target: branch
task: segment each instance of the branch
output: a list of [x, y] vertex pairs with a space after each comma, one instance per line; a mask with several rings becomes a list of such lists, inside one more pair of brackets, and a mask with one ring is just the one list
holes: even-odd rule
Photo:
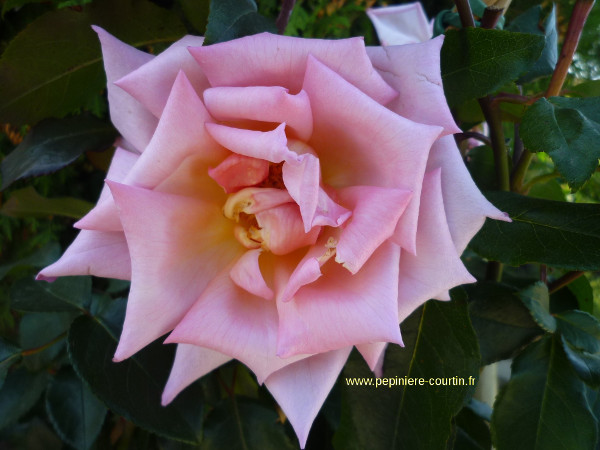
[[468, 0], [455, 0], [455, 3], [463, 28], [471, 27], [475, 28], [475, 23], [470, 6]]
[[587, 18], [594, 4], [594, 0], [578, 0], [574, 5], [572, 13], [565, 38], [557, 64], [554, 71], [549, 85], [545, 95], [547, 97], [559, 95], [567, 75], [580, 38]]
[[566, 286], [584, 274], [584, 271], [572, 271], [567, 273], [558, 279], [552, 282], [548, 285], [549, 293], [551, 294], [557, 291]]
[[283, 0], [282, 6], [279, 14], [276, 20], [276, 25], [279, 35], [284, 33], [290, 18], [293, 9], [295, 4], [296, 0]]

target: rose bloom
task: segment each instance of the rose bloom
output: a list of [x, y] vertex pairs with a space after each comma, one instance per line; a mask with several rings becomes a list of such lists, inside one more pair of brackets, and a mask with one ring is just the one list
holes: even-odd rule
[[163, 394], [163, 404], [167, 404], [190, 383], [233, 358], [243, 362], [270, 391], [288, 417], [303, 447], [312, 423], [355, 345], [375, 374], [380, 375], [387, 343], [402, 344], [399, 323], [428, 298], [448, 300], [450, 287], [475, 281], [460, 261], [460, 254], [487, 217], [507, 219], [480, 194], [465, 168], [451, 134], [459, 131], [445, 102], [439, 68], [441, 37], [422, 44], [366, 49], [362, 39], [316, 40], [261, 34], [204, 47], [200, 37], [186, 36], [156, 57], [137, 50], [96, 27], [103, 49], [112, 122], [122, 135], [97, 206], [75, 225], [81, 232], [59, 261], [41, 271], [37, 279], [51, 280], [66, 275], [91, 275], [132, 280], [125, 321], [114, 361], [121, 361], [168, 332], [167, 343], [178, 343], [174, 364]]

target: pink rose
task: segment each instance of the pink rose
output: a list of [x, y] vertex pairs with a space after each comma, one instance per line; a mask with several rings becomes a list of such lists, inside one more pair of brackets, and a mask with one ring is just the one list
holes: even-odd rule
[[439, 69], [440, 38], [416, 45], [365, 49], [362, 38], [332, 41], [302, 39], [262, 34], [202, 48], [202, 38], [187, 36], [156, 57], [125, 45], [101, 29], [96, 29], [102, 42], [112, 121], [122, 136], [97, 206], [75, 225], [83, 230], [58, 262], [44, 269], [37, 278], [51, 280], [60, 276], [86, 274], [132, 280], [124, 327], [114, 359], [120, 362], [169, 331], [168, 343], [178, 343], [176, 358], [162, 398], [165, 405], [190, 383], [233, 358], [246, 364], [273, 394], [295, 429], [303, 447], [313, 421], [354, 345], [376, 373], [380, 371], [387, 342], [403, 345], [398, 324], [430, 297], [447, 301], [449, 288], [474, 281], [459, 256], [487, 217], [506, 218], [476, 190], [450, 135], [458, 130], [445, 103]]
[[429, 22], [420, 2], [404, 4], [386, 7], [372, 8], [367, 10], [367, 14], [373, 24], [382, 45], [400, 45], [424, 42], [430, 39], [433, 35], [433, 20]]

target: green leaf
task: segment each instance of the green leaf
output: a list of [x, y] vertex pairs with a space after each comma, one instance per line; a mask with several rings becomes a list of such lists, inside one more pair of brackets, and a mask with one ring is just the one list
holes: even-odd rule
[[61, 370], [53, 379], [46, 392], [46, 408], [49, 417], [55, 429], [63, 441], [78, 449], [88, 449], [93, 444], [101, 429], [106, 413], [106, 408], [92, 393], [89, 389], [73, 371], [70, 367]]
[[20, 218], [29, 217], [41, 218], [51, 216], [63, 216], [78, 219], [82, 217], [93, 208], [93, 204], [89, 202], [71, 197], [51, 198], [42, 197], [33, 187], [30, 186], [13, 192], [9, 198], [0, 209], [0, 213], [6, 216]]
[[225, 399], [212, 410], [205, 420], [202, 448], [206, 450], [219, 450], [223, 449], [240, 450], [248, 449], [275, 450], [294, 449], [295, 447], [285, 432], [283, 426], [277, 423], [278, 417], [274, 409], [269, 409], [251, 400], [237, 396], [229, 399]]
[[556, 319], [550, 313], [550, 302], [548, 288], [543, 282], [537, 282], [537, 283], [520, 292], [519, 296], [522, 301], [529, 310], [532, 317], [537, 324], [543, 329], [549, 332], [555, 332], [557, 327]]
[[508, 213], [512, 219], [512, 223], [488, 220], [470, 243], [471, 248], [485, 258], [502, 262], [515, 266], [533, 262], [557, 266], [572, 270], [596, 270], [600, 268], [600, 229], [597, 224], [600, 217], [600, 204], [577, 204], [530, 198], [513, 193], [503, 192], [489, 192], [485, 195], [499, 209]]
[[41, 281], [36, 281], [30, 278], [24, 278], [16, 281], [10, 290], [11, 306], [15, 310], [35, 312], [59, 312], [64, 311], [75, 312], [88, 310], [90, 306], [92, 285], [90, 277], [77, 276], [79, 277], [61, 277], [52, 283]]
[[539, 57], [544, 45], [545, 39], [541, 36], [505, 31], [476, 28], [469, 28], [460, 30], [451, 30], [447, 32], [441, 54], [442, 76], [446, 97], [450, 106], [456, 106], [470, 99], [482, 97], [495, 91], [510, 81], [514, 80], [532, 66]]
[[186, 18], [200, 35], [204, 35], [206, 31], [206, 27], [208, 19], [210, 0], [180, 0], [180, 4]]
[[481, 353], [482, 365], [487, 365], [497, 361], [512, 357], [514, 353], [543, 332], [533, 320], [528, 310], [519, 299], [517, 289], [498, 283], [485, 281], [464, 287], [469, 297], [469, 313], [473, 327], [477, 336]]
[[600, 97], [578, 98], [551, 97], [549, 100], [542, 98], [529, 108], [523, 118], [521, 129], [521, 138], [528, 149], [535, 152], [546, 152], [551, 156], [558, 170], [564, 177], [572, 189], [579, 189], [592, 175], [598, 166], [598, 161], [600, 157], [600, 149], [597, 144], [600, 140]]
[[68, 338], [70, 358], [77, 373], [89, 386], [94, 394], [100, 398], [112, 411], [132, 421], [141, 427], [162, 436], [190, 443], [197, 443], [198, 438], [197, 421], [202, 412], [202, 398], [200, 392], [192, 387], [174, 401], [166, 407], [161, 406], [161, 396], [173, 358], [173, 346], [164, 346], [158, 341], [123, 362], [115, 363], [112, 360], [117, 344], [117, 338], [97, 321], [90, 316], [81, 316], [72, 323]]
[[455, 418], [456, 436], [454, 444], [452, 448], [458, 450], [491, 450], [491, 437], [489, 425], [470, 408], [466, 405]]
[[513, 361], [511, 379], [497, 397], [492, 418], [492, 435], [495, 447], [499, 450], [535, 450], [549, 449], [558, 450], [591, 449], [595, 447], [597, 436], [596, 421], [588, 406], [585, 396], [585, 386], [577, 377], [567, 359], [557, 337], [548, 336], [531, 345]]
[[600, 353], [600, 322], [592, 315], [582, 311], [574, 310], [562, 312], [556, 315], [557, 327], [559, 332], [575, 347], [591, 353]]
[[585, 382], [591, 386], [596, 388], [600, 386], [600, 354], [593, 354], [576, 348], [567, 341], [564, 336], [561, 336], [561, 342], [566, 355], [578, 376]]
[[100, 93], [105, 84], [100, 47], [97, 37], [90, 27], [93, 23], [104, 28], [120, 39], [136, 47], [174, 41], [185, 34], [185, 29], [175, 14], [144, 0], [105, 0], [84, 6], [82, 11], [65, 9], [44, 14], [30, 24], [9, 43], [0, 60], [0, 123], [22, 124], [26, 123], [33, 124], [46, 117], [62, 117], [87, 104]]
[[[387, 350], [384, 365], [384, 375], [394, 386], [349, 385], [353, 379], [374, 383], [373, 376], [357, 353], [353, 353], [344, 370], [342, 381], [343, 406], [341, 424], [334, 438], [335, 449], [444, 449], [452, 433], [452, 418], [461, 409], [466, 398], [472, 394], [478, 373], [480, 362], [475, 334], [470, 324], [466, 302], [461, 297], [461, 291], [453, 291], [454, 301], [447, 302], [430, 301], [416, 311], [400, 325], [405, 347], [390, 345]], [[406, 377], [413, 379], [424, 379], [424, 385], [399, 386]], [[436, 379], [446, 379], [446, 385], [435, 385]]]
[[21, 367], [13, 371], [8, 374], [0, 392], [0, 430], [15, 422], [32, 408], [42, 394], [46, 387], [48, 376], [47, 372], [33, 373], [28, 371]]
[[86, 151], [95, 150], [102, 150], [110, 147], [116, 136], [116, 132], [111, 124], [92, 117], [80, 116], [72, 118], [59, 120], [45, 120], [31, 130], [20, 145], [3, 160], [1, 165], [2, 181], [1, 189], [4, 189], [15, 181], [25, 177], [34, 176], [53, 172], [69, 164]]
[[568, 288], [571, 293], [576, 297], [578, 304], [579, 308], [583, 311], [588, 313], [593, 314], [593, 298], [594, 294], [593, 289], [589, 281], [585, 275], [580, 277], [568, 284]]
[[[60, 353], [65, 347], [65, 340], [67, 331], [76, 314], [69, 312], [54, 312], [52, 313], [30, 313], [23, 316], [19, 325], [20, 345], [24, 350], [24, 362], [29, 369], [34, 370], [39, 370], [48, 366]], [[35, 350], [32, 354], [27, 355], [25, 352]]]
[[266, 31], [276, 33], [277, 31], [273, 22], [257, 12], [257, 6], [254, 0], [211, 0], [210, 5], [210, 9], [205, 37], [205, 45], [228, 41], [233, 39]]
[[544, 36], [545, 40], [545, 45], [540, 57], [529, 71], [518, 80], [519, 84], [527, 83], [539, 77], [552, 74], [556, 65], [558, 58], [558, 34], [556, 28], [556, 9], [554, 5], [551, 11], [545, 19], [541, 31], [539, 23], [541, 21], [542, 9], [540, 4], [531, 8], [513, 20], [507, 29], [511, 31], [535, 34]]
[[57, 242], [52, 242], [47, 244], [32, 254], [20, 260], [1, 265], [0, 266], [0, 280], [4, 278], [13, 268], [22, 267], [44, 267], [56, 261], [61, 256], [61, 249]]
[[468, 167], [473, 179], [480, 190], [491, 190], [496, 187], [495, 168], [492, 148], [486, 145], [482, 145], [469, 150], [468, 155]]
[[[5, 340], [4, 338], [0, 337], [0, 372], [6, 373], [7, 369], [15, 362], [21, 354], [21, 349]], [[0, 389], [2, 384], [0, 383]]]

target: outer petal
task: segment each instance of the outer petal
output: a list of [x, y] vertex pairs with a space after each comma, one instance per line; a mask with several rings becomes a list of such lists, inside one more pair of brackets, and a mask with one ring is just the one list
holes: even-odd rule
[[403, 250], [400, 262], [400, 273], [398, 291], [399, 320], [401, 322], [413, 312], [419, 305], [457, 285], [476, 281], [467, 271], [460, 259], [453, 242], [446, 221], [441, 186], [441, 173], [439, 169], [429, 173], [425, 177], [423, 185], [417, 242], [417, 257]]
[[391, 342], [402, 344], [397, 319], [397, 281], [400, 251], [398, 246], [388, 241], [381, 246], [357, 274], [353, 275], [336, 263], [325, 266], [325, 275], [309, 285], [303, 286], [296, 294], [293, 300], [289, 302], [278, 301], [277, 305], [279, 313], [278, 354], [284, 357], [300, 354], [315, 353], [342, 348], [353, 345], [374, 342]]
[[428, 22], [426, 15], [420, 2], [406, 4], [389, 7], [373, 8], [367, 10], [367, 14], [371, 20], [374, 26], [380, 41], [383, 46], [409, 44], [423, 42], [429, 40], [433, 34], [432, 23]]
[[92, 275], [101, 277], [122, 279], [126, 280], [131, 279], [131, 264], [128, 247], [123, 232], [103, 232], [82, 230], [57, 262], [43, 269], [37, 276], [37, 280], [53, 281], [59, 276]]
[[[205, 181], [211, 181], [201, 185], [202, 189], [198, 189], [198, 193], [208, 199], [222, 199], [222, 193], [216, 184], [206, 176], [209, 165], [215, 165], [227, 155], [226, 151], [219, 146], [205, 131], [203, 123], [212, 120], [183, 72], [180, 72], [176, 80], [168, 102], [154, 135], [145, 152], [132, 168], [123, 183], [153, 189], [175, 172], [185, 159], [193, 155], [197, 159], [205, 166]], [[80, 228], [107, 231], [117, 231], [123, 229], [114, 202], [106, 201], [98, 205], [75, 225]], [[198, 182], [203, 182], [201, 177]]]
[[290, 365], [274, 373], [267, 378], [265, 384], [290, 421], [298, 437], [301, 449], [305, 447], [309, 431], [316, 416], [331, 390], [349, 355], [352, 347], [341, 349], [316, 355]]
[[186, 344], [178, 344], [175, 358], [170, 375], [162, 395], [162, 405], [165, 406], [171, 402], [182, 390], [198, 379], [220, 366], [231, 360], [231, 358], [218, 352], [198, 346]]
[[451, 136], [441, 138], [433, 145], [427, 165], [428, 172], [441, 167], [441, 174], [442, 192], [448, 225], [458, 254], [462, 254], [468, 243], [483, 225], [486, 216], [497, 220], [510, 221], [508, 216], [496, 208], [484, 197], [476, 186], [464, 164], [462, 158], [454, 140]]
[[118, 87], [112, 83], [153, 59], [152, 55], [142, 52], [120, 41], [99, 27], [93, 26], [101, 42], [106, 75], [110, 115], [112, 122], [123, 137], [135, 147], [138, 152], [143, 152], [151, 137], [157, 125], [157, 120], [142, 104]]
[[443, 89], [440, 70], [440, 51], [443, 41], [443, 35], [429, 41], [419, 44], [384, 47], [373, 47], [367, 49], [374, 66], [380, 73], [385, 80], [399, 92], [399, 96], [387, 105], [392, 110], [403, 116], [420, 123], [442, 126], [444, 130], [443, 134], [450, 134], [460, 132], [447, 105]]
[[340, 263], [353, 274], [357, 273], [363, 265], [373, 253], [382, 243], [393, 235], [397, 223], [412, 196], [412, 192], [400, 189], [392, 189], [367, 186], [354, 186], [340, 190], [339, 195], [345, 205], [352, 209], [353, 215], [351, 222], [342, 231], [336, 250], [336, 262]]
[[285, 122], [290, 128], [296, 132], [299, 139], [307, 140], [312, 133], [312, 116], [308, 97], [303, 90], [295, 95], [289, 94], [287, 89], [277, 86], [270, 87], [262, 86], [252, 86], [250, 87], [220, 87], [207, 89], [204, 93], [204, 102], [211, 115], [220, 121], [229, 121], [243, 119], [277, 123]]
[[186, 343], [205, 347], [230, 356], [239, 360], [251, 369], [256, 375], [260, 384], [272, 373], [306, 356], [283, 359], [276, 356], [278, 318], [275, 304], [253, 295], [234, 284], [229, 275], [230, 268], [227, 268], [214, 278], [190, 310], [167, 339], [166, 342]]
[[200, 68], [188, 52], [188, 46], [201, 46], [205, 38], [194, 36], [185, 36], [157, 56], [151, 61], [116, 81], [115, 84], [127, 92], [141, 103], [154, 115], [160, 119], [174, 82], [180, 71], [184, 72], [199, 96], [209, 85], [208, 81]]
[[364, 42], [362, 38], [331, 40], [305, 39], [262, 33], [222, 43], [189, 49], [207, 75], [212, 86], [282, 86], [295, 93], [300, 91], [307, 57], [310, 53], [378, 102], [385, 104], [395, 97], [396, 92], [387, 85], [373, 68], [365, 52]]
[[387, 342], [380, 342], [376, 343], [364, 344], [356, 346], [358, 351], [359, 351], [367, 363], [369, 367], [374, 373], [376, 377], [381, 377], [383, 373], [383, 367], [385, 352], [387, 348], [388, 344]]
[[241, 254], [241, 248], [232, 238], [232, 222], [223, 217], [218, 206], [195, 199], [109, 182], [114, 197], [118, 206], [132, 260], [132, 282], [122, 334], [115, 356], [115, 361], [123, 360], [162, 335], [173, 329], [204, 290], [211, 279], [228, 264]]
[[310, 145], [319, 149], [323, 182], [336, 188], [358, 185], [366, 185], [393, 188], [400, 188], [413, 191], [413, 198], [397, 229], [397, 241], [404, 248], [414, 252], [420, 190], [430, 147], [442, 130], [438, 127], [415, 123], [400, 116], [373, 101], [344, 80], [338, 75], [313, 58], [309, 58], [303, 88], [309, 93], [315, 125]]
[[[102, 232], [82, 230], [58, 261], [42, 270], [37, 276], [38, 280], [54, 281], [58, 276], [81, 275], [92, 275], [103, 277], [122, 279], [131, 279], [131, 262], [124, 234], [120, 232]], [[122, 181], [140, 156], [117, 146], [107, 174], [107, 180]], [[108, 186], [104, 185], [97, 204], [107, 201], [113, 201]]]

